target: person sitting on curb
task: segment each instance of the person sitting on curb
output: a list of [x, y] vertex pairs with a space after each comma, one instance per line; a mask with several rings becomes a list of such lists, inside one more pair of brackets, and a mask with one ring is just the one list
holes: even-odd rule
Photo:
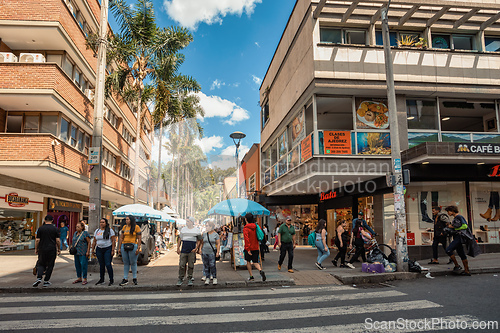
[[256, 231], [257, 227], [255, 223], [253, 214], [247, 213], [245, 216], [246, 223], [243, 229], [244, 239], [245, 243], [244, 250], [244, 256], [247, 263], [247, 269], [250, 275], [247, 281], [253, 281], [254, 279], [252, 272], [252, 263], [259, 272], [263, 281], [266, 281], [266, 276], [259, 263], [259, 243]]

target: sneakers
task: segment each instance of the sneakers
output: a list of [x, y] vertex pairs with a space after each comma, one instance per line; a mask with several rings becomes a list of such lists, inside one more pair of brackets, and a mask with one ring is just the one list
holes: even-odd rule
[[49, 281], [44, 281], [43, 283], [43, 287], [49, 287], [51, 284], [51, 282]]
[[325, 267], [320, 264], [321, 270], [326, 270], [326, 267]]
[[355, 266], [350, 263], [346, 263], [346, 266], [352, 269], [355, 269]]
[[127, 279], [123, 279], [121, 283], [120, 282], [119, 286], [124, 286], [128, 284], [128, 280]]
[[294, 270], [292, 269], [288, 269], [289, 274], [290, 273], [294, 273]]
[[262, 281], [266, 281], [266, 276], [264, 271], [262, 270], [261, 269], [260, 273], [262, 280]]
[[455, 266], [453, 269], [453, 273], [460, 273], [462, 271], [462, 267], [460, 266]]
[[33, 287], [38, 287], [38, 285], [42, 283], [42, 279], [38, 279], [33, 283]]
[[105, 281], [101, 279], [98, 281], [97, 281], [95, 285], [101, 285], [105, 283]]
[[135, 277], [133, 280], [133, 284], [136, 285], [138, 284], [137, 280]]
[[193, 279], [189, 279], [188, 282], [188, 286], [193, 286], [194, 284]]
[[208, 285], [209, 285], [210, 281], [209, 279], [205, 279], [205, 283], [203, 284]]
[[113, 279], [112, 281], [111, 279], [108, 284], [108, 286], [112, 286], [114, 283]]
[[317, 261], [315, 264], [318, 269], [322, 270], [323, 269], [321, 263], [320, 265]]
[[183, 282], [184, 281], [180, 279], [179, 281], [178, 279], [176, 286], [181, 286]]
[[282, 265], [278, 264], [278, 270], [281, 270], [281, 266]]
[[213, 285], [217, 285], [218, 283], [217, 278], [213, 278]]
[[338, 267], [343, 268], [348, 268], [348, 266], [344, 264], [342, 264]]
[[332, 260], [332, 264], [336, 267], [337, 267], [337, 260]]
[[206, 281], [206, 276], [202, 276], [201, 281]]
[[246, 280], [249, 281], [254, 281], [255, 280], [253, 276], [251, 276]]

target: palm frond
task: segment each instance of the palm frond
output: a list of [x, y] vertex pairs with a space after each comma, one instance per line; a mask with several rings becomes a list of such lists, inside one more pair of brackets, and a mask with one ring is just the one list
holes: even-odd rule
[[120, 32], [124, 38], [130, 39], [133, 29], [132, 11], [131, 11], [130, 7], [125, 0], [110, 0], [109, 6], [110, 10], [113, 14], [119, 26]]

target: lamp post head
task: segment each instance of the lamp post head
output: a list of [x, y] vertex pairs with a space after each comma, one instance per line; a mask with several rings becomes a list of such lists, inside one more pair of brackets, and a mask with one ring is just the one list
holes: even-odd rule
[[236, 146], [236, 148], [239, 148], [241, 139], [245, 138], [246, 136], [247, 135], [241, 132], [237, 131], [230, 134], [230, 138], [232, 138], [234, 143]]

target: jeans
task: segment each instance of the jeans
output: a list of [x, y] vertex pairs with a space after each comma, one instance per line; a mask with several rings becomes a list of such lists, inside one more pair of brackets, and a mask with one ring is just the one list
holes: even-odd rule
[[204, 272], [204, 275], [208, 280], [210, 277], [215, 278], [217, 277], [216, 266], [215, 254], [203, 254], [201, 255], [202, 259]]
[[38, 255], [37, 276], [38, 279], [42, 279], [42, 278], [45, 272], [45, 281], [49, 281], [54, 268], [55, 262], [57, 255], [56, 249], [49, 251], [40, 251]]
[[96, 255], [99, 263], [100, 269], [100, 280], [104, 280], [105, 272], [106, 268], [107, 269], [110, 281], [114, 281], [114, 276], [112, 264], [112, 246], [111, 246], [104, 248], [96, 247]]
[[124, 265], [124, 279], [128, 281], [128, 276], [130, 268], [131, 268], [134, 280], [135, 279], [137, 278], [137, 264], [138, 254], [136, 254], [137, 246], [138, 248], [137, 244], [134, 244], [134, 246], [133, 250], [129, 251], [125, 251], [124, 249], [124, 245], [122, 243], [121, 248], [122, 257]]
[[325, 250], [323, 245], [324, 245], [322, 241], [316, 241], [315, 243], [318, 252], [317, 263], [320, 264], [330, 255], [330, 251], [328, 248]]
[[435, 236], [433, 240], [432, 246], [433, 254], [433, 259], [438, 259], [438, 245], [441, 244], [446, 252], [447, 238], [446, 236]]
[[77, 274], [77, 277], [80, 278], [87, 279], [88, 259], [86, 255], [74, 255], [74, 261]]
[[67, 248], [68, 250], [68, 245], [67, 236], [66, 238], [62, 239], [64, 238], [61, 238], [60, 247], [61, 252], [63, 249], [63, 244], [66, 250]]
[[490, 192], [490, 196], [488, 208], [491, 208], [500, 209], [500, 197], [499, 192], [495, 191], [491, 191], [493, 192]]
[[186, 263], [188, 267], [187, 273], [190, 280], [193, 276], [194, 264], [196, 258], [196, 254], [195, 252], [191, 252], [189, 253], [180, 253], [179, 262], [179, 270], [178, 274], [179, 280], [183, 280], [185, 276], [186, 272]]
[[347, 242], [343, 241], [343, 247], [340, 246], [340, 242], [337, 238], [335, 241], [335, 245], [336, 245], [339, 251], [334, 259], [335, 263], [336, 261], [337, 263], [338, 259], [341, 259], [341, 265], [345, 265], [345, 260], [347, 249]]
[[293, 242], [285, 243], [281, 243], [280, 251], [280, 255], [278, 263], [281, 266], [284, 261], [285, 256], [288, 252], [288, 269], [292, 269], [293, 260], [294, 254]]
[[467, 259], [467, 257], [464, 251], [462, 243], [462, 236], [459, 234], [455, 234], [452, 241], [446, 250], [446, 252], [449, 256], [453, 255], [453, 251], [454, 253], [455, 249], [462, 261]]

